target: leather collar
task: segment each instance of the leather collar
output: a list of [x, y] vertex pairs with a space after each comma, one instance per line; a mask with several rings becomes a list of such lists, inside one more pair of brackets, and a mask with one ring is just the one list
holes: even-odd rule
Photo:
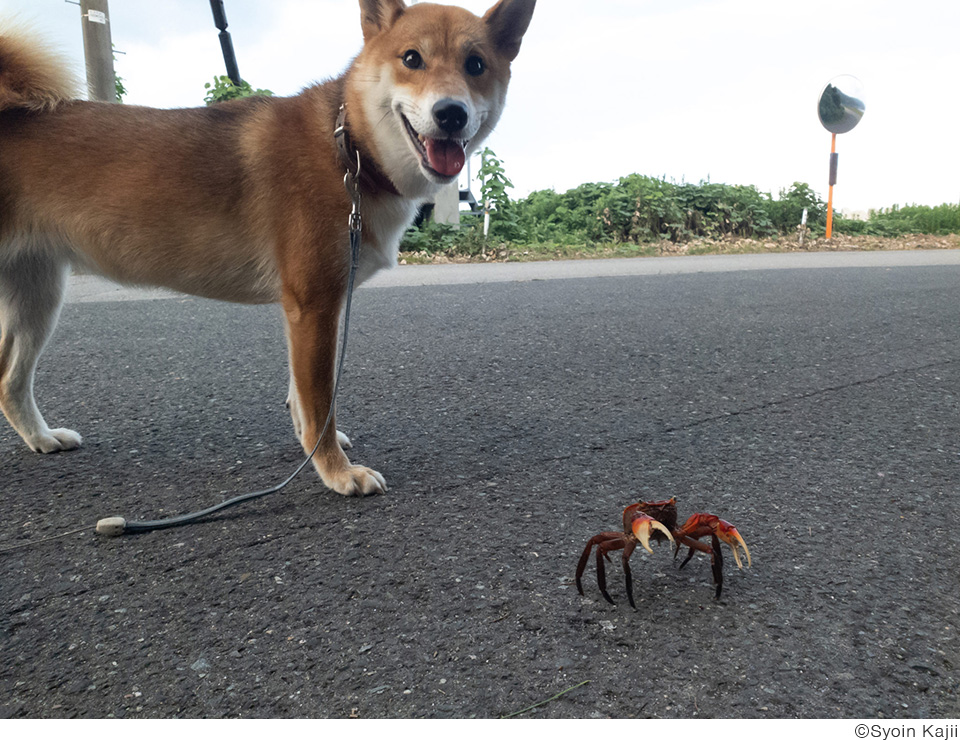
[[396, 195], [400, 195], [394, 184], [376, 165], [371, 158], [365, 158], [361, 161], [359, 150], [353, 145], [346, 123], [346, 103], [340, 106], [334, 133], [338, 154], [341, 164], [347, 173], [357, 180], [360, 188], [369, 194], [374, 195], [384, 192]]

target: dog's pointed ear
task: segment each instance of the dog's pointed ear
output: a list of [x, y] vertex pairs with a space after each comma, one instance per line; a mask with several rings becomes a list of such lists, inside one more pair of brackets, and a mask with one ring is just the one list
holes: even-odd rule
[[359, 0], [361, 12], [361, 24], [363, 36], [365, 43], [378, 34], [390, 28], [406, 9], [403, 0]]
[[522, 38], [528, 27], [536, 4], [536, 0], [498, 0], [500, 1], [486, 12], [484, 18], [490, 30], [490, 34], [498, 49], [511, 61], [516, 58], [520, 48]]

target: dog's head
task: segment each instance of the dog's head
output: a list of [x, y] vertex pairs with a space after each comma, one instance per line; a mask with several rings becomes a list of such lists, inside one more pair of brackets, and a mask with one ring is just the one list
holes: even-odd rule
[[[407, 7], [402, 0], [360, 0], [364, 46], [351, 68], [347, 84], [348, 115], [353, 139], [373, 153], [383, 170], [405, 196], [412, 197], [432, 194], [437, 188], [456, 179], [465, 162], [494, 127], [502, 111], [510, 75], [510, 63], [517, 55], [535, 6], [535, 0], [500, 0], [481, 18], [459, 7], [423, 3]], [[358, 117], [354, 112], [358, 106], [363, 114]]]

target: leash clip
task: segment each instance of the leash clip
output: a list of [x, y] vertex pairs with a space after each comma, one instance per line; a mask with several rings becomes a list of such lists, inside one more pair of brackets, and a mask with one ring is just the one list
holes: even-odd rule
[[361, 193], [359, 183], [361, 167], [361, 163], [359, 151], [356, 151], [357, 168], [355, 173], [351, 173], [348, 169], [344, 176], [344, 185], [352, 201], [352, 206], [348, 221], [351, 232], [360, 232], [362, 225], [362, 220], [359, 209], [361, 197]]
[[344, 185], [352, 202], [352, 209], [347, 221], [352, 234], [360, 232], [362, 225], [359, 209], [361, 196], [360, 186], [361, 162], [359, 150], [354, 149], [353, 153], [356, 158], [356, 172], [350, 172], [349, 154], [350, 148], [345, 120], [346, 112], [346, 103], [340, 105], [334, 135], [341, 157], [345, 162]]

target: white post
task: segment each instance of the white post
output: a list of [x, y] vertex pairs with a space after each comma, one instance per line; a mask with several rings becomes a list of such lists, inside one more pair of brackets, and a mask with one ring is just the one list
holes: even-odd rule
[[436, 223], [449, 225], [456, 229], [459, 229], [460, 220], [459, 211], [459, 183], [455, 181], [449, 185], [444, 187], [437, 195], [435, 199], [434, 206], [433, 218]]

